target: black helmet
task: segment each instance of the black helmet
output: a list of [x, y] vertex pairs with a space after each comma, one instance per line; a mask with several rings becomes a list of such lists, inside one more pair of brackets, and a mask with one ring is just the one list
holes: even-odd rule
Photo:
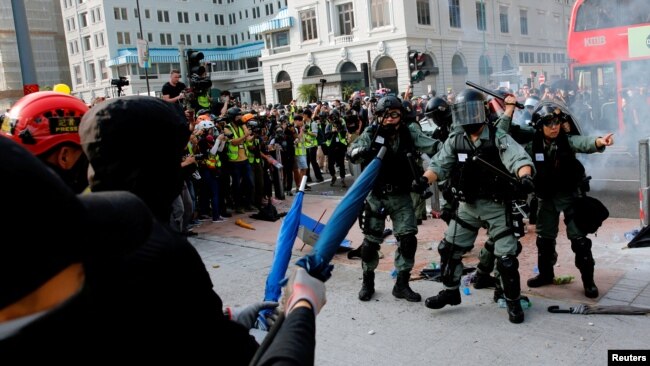
[[334, 108], [330, 111], [329, 115], [330, 119], [339, 119], [340, 117], [340, 113], [338, 109], [336, 108]]
[[549, 122], [555, 120], [561, 123], [567, 121], [568, 121], [568, 116], [557, 106], [552, 103], [544, 103], [534, 110], [531, 120], [532, 126], [536, 128], [541, 128], [544, 124]]
[[417, 113], [411, 102], [407, 101], [403, 101], [402, 104], [403, 109], [404, 113], [404, 119], [410, 122], [416, 120]]
[[403, 108], [402, 102], [398, 98], [394, 96], [387, 96], [380, 99], [377, 103], [375, 110], [376, 115], [382, 115], [386, 112], [391, 109], [398, 109], [402, 110]]
[[446, 127], [450, 126], [452, 121], [451, 110], [449, 105], [446, 100], [440, 97], [435, 97], [428, 102], [426, 106], [424, 115], [429, 118], [439, 127]]
[[319, 114], [319, 118], [322, 120], [326, 120], [328, 116], [328, 113], [324, 111], [320, 111]]
[[487, 119], [486, 110], [486, 98], [482, 93], [474, 89], [467, 88], [460, 92], [455, 99], [456, 103], [452, 105], [452, 118], [454, 123], [461, 126], [467, 125], [482, 124], [486, 123]]
[[227, 113], [229, 117], [234, 119], [237, 116], [242, 114], [241, 109], [237, 107], [232, 107], [227, 110]]

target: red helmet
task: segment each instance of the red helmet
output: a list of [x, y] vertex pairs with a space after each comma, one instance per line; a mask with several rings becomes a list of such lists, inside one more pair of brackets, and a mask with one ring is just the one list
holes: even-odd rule
[[8, 135], [35, 155], [39, 155], [64, 142], [71, 142], [80, 145], [80, 138], [78, 132], [79, 124], [83, 115], [88, 111], [87, 105], [81, 100], [72, 96], [56, 92], [44, 91], [29, 94], [18, 100], [6, 115], [2, 124], [2, 133]]

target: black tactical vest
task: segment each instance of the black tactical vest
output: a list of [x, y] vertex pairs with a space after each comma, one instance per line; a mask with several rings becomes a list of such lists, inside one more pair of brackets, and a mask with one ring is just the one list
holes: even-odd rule
[[[557, 138], [546, 149], [544, 145], [544, 137], [543, 133], [540, 129], [535, 135], [532, 148], [534, 164], [537, 172], [534, 179], [536, 190], [536, 194], [541, 198], [550, 198], [559, 192], [572, 192], [576, 191], [583, 181], [585, 177], [585, 171], [584, 167], [577, 158], [569, 143], [568, 137], [564, 132], [560, 132]], [[540, 156], [544, 157], [542, 161], [538, 161]]]
[[[373, 190], [377, 193], [382, 191], [386, 193], [392, 193], [386, 191], [396, 191], [393, 193], [402, 193], [410, 191], [412, 183], [415, 178], [411, 169], [409, 160], [407, 154], [411, 153], [414, 157], [416, 153], [414, 144], [410, 134], [410, 131], [406, 125], [401, 125], [398, 131], [398, 148], [396, 152], [387, 146], [387, 151], [382, 161], [380, 172]], [[417, 174], [422, 175], [421, 171]]]
[[473, 203], [478, 199], [487, 199], [501, 201], [512, 195], [512, 187], [506, 178], [495, 173], [491, 169], [480, 162], [473, 159], [473, 157], [477, 156], [508, 175], [512, 175], [507, 170], [501, 161], [499, 153], [499, 147], [496, 143], [495, 133], [497, 128], [488, 124], [485, 128], [489, 128], [489, 138], [487, 141], [483, 140], [481, 146], [476, 149], [465, 134], [455, 134], [453, 143], [454, 149], [458, 157], [466, 156], [465, 161], [459, 161], [449, 178], [452, 189], [459, 200], [469, 203]]

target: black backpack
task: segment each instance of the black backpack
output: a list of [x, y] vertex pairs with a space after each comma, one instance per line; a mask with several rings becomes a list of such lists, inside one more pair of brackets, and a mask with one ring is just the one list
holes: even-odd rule
[[576, 199], [574, 206], [574, 221], [578, 229], [586, 233], [595, 233], [602, 224], [609, 216], [609, 211], [598, 199], [584, 195], [582, 195]]
[[283, 216], [287, 213], [279, 214], [275, 206], [269, 201], [269, 203], [261, 208], [260, 208], [259, 212], [249, 216], [252, 218], [259, 220], [274, 222], [281, 218]]

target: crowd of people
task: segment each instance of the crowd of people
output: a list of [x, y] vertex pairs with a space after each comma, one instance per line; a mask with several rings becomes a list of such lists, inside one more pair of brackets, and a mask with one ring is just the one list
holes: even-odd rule
[[[478, 90], [468, 89], [438, 97], [433, 93], [412, 99], [409, 88], [401, 95], [351, 96], [349, 101], [316, 102], [300, 107], [295, 99], [288, 105], [239, 105], [226, 90], [210, 107], [196, 110], [184, 102], [183, 88], [174, 70], [161, 98], [130, 96], [99, 101], [90, 108], [77, 98], [57, 92], [34, 92], [18, 101], [3, 118], [0, 152], [3, 191], [13, 193], [3, 202], [2, 221], [22, 234], [20, 239], [3, 241], [6, 254], [0, 257], [0, 355], [39, 358], [42, 354], [27, 351], [36, 343], [44, 346], [48, 357], [64, 359], [72, 345], [91, 355], [95, 352], [150, 357], [149, 349], [166, 349], [162, 357], [188, 356], [188, 350], [203, 344], [231, 356], [232, 364], [313, 364], [315, 341], [315, 317], [326, 302], [325, 285], [300, 267], [292, 268], [284, 303], [262, 302], [243, 308], [225, 308], [196, 249], [182, 235], [191, 235], [191, 227], [206, 219], [218, 224], [234, 214], [256, 211], [294, 193], [305, 175], [312, 182], [324, 182], [324, 169], [328, 169], [332, 183], [346, 187], [346, 161], [366, 166], [382, 149], [386, 151], [376, 180], [359, 218], [365, 239], [359, 249], [363, 276], [359, 300], [368, 301], [374, 296], [375, 274], [389, 216], [398, 243], [394, 261], [397, 274], [392, 296], [418, 303], [423, 298], [408, 286], [417, 248], [418, 225], [423, 223], [422, 204], [433, 182], [437, 182], [446, 199], [444, 217], [448, 226], [438, 246], [443, 290], [424, 301], [430, 310], [461, 303], [462, 256], [473, 248], [480, 229], [489, 231], [477, 277], [482, 287], [495, 287], [495, 297], [506, 300], [509, 322], [524, 322], [519, 274], [520, 232], [511, 214], [514, 200], [537, 202], [537, 243], [539, 275], [526, 281], [531, 288], [553, 283], [559, 218], [563, 212], [576, 266], [582, 275], [585, 297], [600, 296], [594, 280], [595, 265], [589, 237], [595, 223], [576, 217], [588, 187], [587, 175], [575, 154], [601, 152], [613, 143], [613, 136], [581, 136], [561, 96], [535, 98], [535, 93], [524, 95], [525, 109], [514, 114], [518, 97], [501, 89], [501, 97], [490, 100]], [[267, 310], [268, 322], [278, 326], [261, 346], [248, 334], [262, 310]], [[30, 229], [24, 219], [35, 206], [45, 218], [39, 230]], [[421, 122], [430, 120], [437, 126], [433, 134], [422, 131]]]

